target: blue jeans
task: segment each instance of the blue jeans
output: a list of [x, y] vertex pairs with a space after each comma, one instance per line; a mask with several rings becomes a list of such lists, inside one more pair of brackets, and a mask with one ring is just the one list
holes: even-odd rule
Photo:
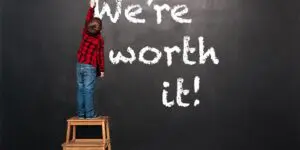
[[94, 66], [87, 64], [85, 64], [77, 63], [76, 69], [77, 79], [77, 113], [78, 117], [82, 117], [91, 118], [95, 116], [94, 103], [93, 95], [94, 91], [95, 84], [96, 80], [96, 69]]

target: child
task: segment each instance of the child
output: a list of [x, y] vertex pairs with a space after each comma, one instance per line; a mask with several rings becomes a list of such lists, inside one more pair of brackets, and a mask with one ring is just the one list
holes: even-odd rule
[[77, 116], [81, 119], [91, 119], [97, 117], [94, 108], [94, 101], [93, 96], [95, 83], [96, 81], [96, 77], [104, 78], [104, 41], [102, 36], [100, 32], [102, 29], [102, 22], [99, 18], [93, 17], [94, 15], [95, 2], [92, 0], [90, 0], [90, 7], [87, 14], [84, 28], [82, 34], [82, 38], [79, 49], [77, 53], [77, 64], [76, 68], [77, 84]]

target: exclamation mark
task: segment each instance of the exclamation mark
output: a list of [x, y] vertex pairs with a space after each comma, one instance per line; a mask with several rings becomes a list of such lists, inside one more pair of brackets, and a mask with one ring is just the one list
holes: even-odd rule
[[[200, 87], [200, 79], [197, 75], [194, 79], [194, 92], [197, 93], [199, 91]], [[200, 104], [200, 100], [196, 99], [194, 102], [194, 105], [195, 107]]]

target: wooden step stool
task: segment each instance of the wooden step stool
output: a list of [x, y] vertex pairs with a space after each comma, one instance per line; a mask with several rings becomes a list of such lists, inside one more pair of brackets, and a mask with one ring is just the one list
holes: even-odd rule
[[[109, 120], [108, 116], [101, 116], [103, 117], [99, 117], [92, 119], [80, 119], [77, 117], [73, 117], [67, 120], [67, 128], [66, 139], [65, 143], [62, 144], [63, 150], [107, 150], [105, 149], [111, 150], [111, 145], [109, 127]], [[97, 126], [97, 125], [102, 127], [102, 139], [76, 139], [76, 126]], [[72, 139], [71, 136], [71, 127], [73, 131], [72, 135]]]

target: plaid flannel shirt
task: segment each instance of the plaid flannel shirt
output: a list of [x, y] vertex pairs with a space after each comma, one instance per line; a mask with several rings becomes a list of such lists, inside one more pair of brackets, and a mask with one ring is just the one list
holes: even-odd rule
[[77, 60], [79, 63], [90, 64], [96, 67], [97, 72], [97, 76], [101, 75], [100, 74], [100, 72], [104, 72], [104, 41], [102, 36], [101, 33], [95, 36], [90, 36], [92, 35], [87, 34], [87, 25], [93, 17], [94, 13], [94, 8], [92, 8], [90, 7], [87, 14], [85, 22], [85, 25], [82, 32], [82, 39], [81, 41], [79, 50], [77, 52]]

